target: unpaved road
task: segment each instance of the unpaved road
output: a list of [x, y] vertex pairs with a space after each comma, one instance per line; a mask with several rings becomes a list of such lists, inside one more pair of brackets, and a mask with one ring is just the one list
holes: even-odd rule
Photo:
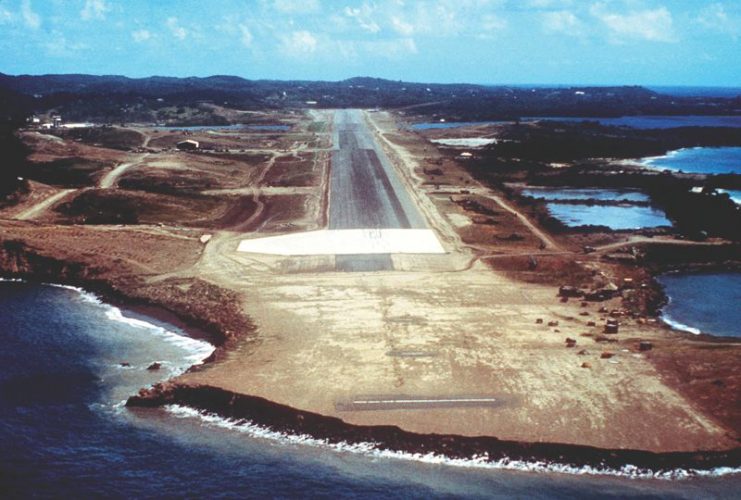
[[143, 153], [134, 160], [130, 162], [124, 163], [119, 165], [102, 177], [98, 187], [102, 188], [111, 188], [115, 186], [118, 180], [129, 168], [142, 163], [149, 155], [149, 153]]
[[488, 196], [495, 201], [505, 210], [516, 216], [524, 226], [526, 226], [534, 235], [540, 239], [543, 244], [545, 249], [556, 251], [561, 251], [560, 246], [554, 242], [554, 240], [532, 223], [527, 217], [503, 200], [500, 196], [490, 193]]
[[[503, 439], [585, 444], [602, 447], [633, 448], [659, 451], [724, 448], [731, 443], [726, 430], [693, 406], [663, 380], [646, 355], [635, 350], [637, 338], [659, 343], [667, 333], [650, 325], [625, 321], [621, 326], [621, 345], [602, 345], [593, 339], [602, 331], [599, 305], [580, 306], [578, 302], [559, 303], [553, 287], [515, 282], [475, 261], [460, 271], [451, 271], [469, 255], [456, 251], [440, 256], [405, 256], [403, 266], [394, 255], [394, 272], [354, 273], [330, 272], [344, 269], [334, 256], [297, 257], [265, 256], [234, 252], [240, 233], [220, 233], [209, 242], [193, 272], [203, 279], [243, 293], [242, 308], [258, 329], [255, 338], [245, 338], [220, 361], [201, 371], [180, 376], [179, 382], [210, 385], [364, 425], [391, 425], [422, 433], [498, 436]], [[367, 141], [350, 115], [348, 143], [355, 141], [351, 150], [371, 150], [375, 141]], [[444, 219], [431, 205], [424, 210], [432, 224], [442, 224]], [[347, 196], [360, 196], [360, 208], [369, 185], [359, 183]], [[405, 163], [400, 170], [413, 168], [401, 146], [389, 145]], [[416, 199], [425, 201], [426, 193], [417, 184], [409, 183]], [[578, 348], [568, 348], [566, 338], [576, 339]], [[607, 308], [620, 307], [616, 298]]]
[[35, 218], [42, 214], [45, 211], [71, 193], [76, 191], [76, 189], [65, 189], [54, 194], [46, 198], [38, 203], [16, 215], [14, 218], [18, 220], [30, 220]]
[[633, 236], [625, 240], [595, 247], [595, 252], [600, 253], [612, 251], [631, 245], [658, 244], [689, 246], [717, 246], [725, 243], [722, 241], [696, 241], [658, 236], [649, 238], [644, 236]]

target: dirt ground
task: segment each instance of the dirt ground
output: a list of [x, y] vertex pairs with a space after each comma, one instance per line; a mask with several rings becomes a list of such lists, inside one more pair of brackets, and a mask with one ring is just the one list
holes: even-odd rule
[[[728, 449], [738, 445], [738, 381], [732, 367], [738, 366], [739, 344], [725, 341], [693, 342], [658, 325], [654, 320], [623, 314], [621, 299], [583, 305], [577, 300], [560, 301], [555, 284], [564, 279], [579, 279], [585, 284], [619, 282], [627, 276], [622, 268], [572, 251], [579, 246], [544, 231], [498, 194], [476, 183], [459, 164], [419, 135], [399, 128], [393, 115], [380, 111], [366, 114], [411, 195], [449, 253], [441, 256], [393, 256], [395, 271], [370, 273], [334, 273], [333, 257], [275, 257], [235, 252], [242, 238], [320, 228], [326, 223], [326, 185], [331, 137], [329, 113], [315, 111], [281, 134], [231, 135], [210, 140], [230, 151], [196, 154], [168, 151], [171, 132], [144, 132], [148, 156], [124, 172], [110, 188], [100, 188], [94, 181], [22, 221], [12, 220], [60, 191], [60, 187], [36, 185], [22, 206], [0, 211], [3, 240], [21, 240], [49, 256], [101, 266], [100, 279], [118, 262], [149, 295], [166, 303], [178, 288], [186, 295], [196, 281], [226, 292], [224, 315], [242, 314], [244, 321], [216, 362], [180, 378], [179, 382], [210, 385], [361, 424], [397, 426], [414, 432], [493, 436], [510, 440], [583, 444], [606, 448], [628, 448], [661, 451]], [[188, 229], [153, 209], [146, 225], [76, 225], [56, 208], [78, 196], [108, 189], [125, 198], [127, 191], [136, 192], [136, 201], [163, 191], [195, 210], [194, 194], [231, 206], [243, 198], [250, 200], [249, 211], [220, 226], [195, 219]], [[458, 405], [358, 410], [354, 402], [375, 399], [391, 400], [407, 398], [427, 399], [492, 398], [497, 404], [475, 407]], [[55, 148], [48, 158], [85, 154], [78, 142], [66, 148], [51, 138]], [[621, 322], [620, 334], [606, 336], [601, 332], [611, 310]], [[205, 292], [198, 299], [217, 310], [224, 294]], [[696, 387], [686, 391], [688, 365], [680, 359], [695, 360]], [[639, 351], [640, 340], [653, 343], [652, 351]], [[221, 220], [216, 210], [203, 220]], [[207, 233], [212, 236], [204, 245], [198, 239]], [[528, 268], [532, 256], [541, 268]], [[712, 371], [712, 364], [724, 367], [725, 372]], [[126, 161], [112, 152], [113, 163]], [[734, 410], [721, 407], [724, 398]]]

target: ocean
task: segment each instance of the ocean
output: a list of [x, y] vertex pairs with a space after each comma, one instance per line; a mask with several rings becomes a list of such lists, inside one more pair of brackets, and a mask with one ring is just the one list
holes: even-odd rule
[[641, 160], [642, 164], [653, 169], [664, 170], [682, 171], [686, 173], [709, 174], [741, 174], [741, 147], [696, 147], [674, 150], [663, 156], [645, 158]]
[[[741, 272], [715, 272], [711, 273], [672, 273], [663, 275], [657, 278], [669, 298], [669, 302], [662, 311], [663, 319], [675, 328], [695, 333], [706, 333], [719, 336], [741, 337]], [[703, 300], [710, 297], [713, 300]]]
[[[404, 457], [389, 453], [333, 448], [299, 437], [281, 436], [242, 422], [236, 423], [201, 415], [185, 408], [129, 410], [122, 403], [140, 388], [175, 375], [210, 354], [213, 347], [173, 326], [105, 304], [92, 295], [74, 288], [0, 281], [0, 444], [0, 497], [5, 498], [183, 498], [517, 498], [733, 498], [741, 487], [741, 476], [696, 477], [674, 480], [547, 472], [529, 472], [523, 469], [537, 469], [537, 463], [518, 470], [503, 470], [474, 462], [452, 462], [439, 457]], [[155, 360], [163, 367], [154, 372], [146, 369]]]

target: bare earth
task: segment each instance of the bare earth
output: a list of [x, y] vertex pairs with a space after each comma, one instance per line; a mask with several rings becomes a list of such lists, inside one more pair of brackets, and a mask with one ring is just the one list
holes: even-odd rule
[[[554, 285], [525, 283], [482, 263], [487, 257], [566, 253], [568, 244], [553, 239], [496, 194], [477, 184], [452, 163], [436, 180], [425, 175], [425, 161], [436, 156], [435, 148], [416, 134], [399, 131], [391, 114], [377, 112], [364, 114], [415, 203], [449, 253], [439, 256], [392, 255], [393, 271], [351, 273], [335, 272], [334, 256], [292, 258], [238, 253], [235, 248], [243, 238], [324, 227], [331, 132], [328, 128], [305, 138], [274, 140], [310, 169], [310, 181], [296, 180], [290, 168], [278, 176], [275, 157], [291, 155], [250, 136], [247, 149], [270, 152], [260, 165], [245, 164], [241, 186], [231, 181], [201, 189], [202, 197], [247, 195], [256, 205], [249, 222], [205, 230], [136, 226], [122, 232], [113, 227], [49, 229], [44, 234], [24, 221], [2, 222], [1, 239], [22, 239], [40, 248], [49, 234], [60, 236], [50, 247], [57, 256], [68, 256], [75, 239], [92, 263], [105, 258], [105, 251], [97, 246], [113, 231], [112, 245], [122, 247], [115, 255], [125, 270], [141, 278], [148, 287], [197, 280], [234, 292], [240, 310], [254, 325], [254, 332], [237, 332], [219, 360], [200, 370], [180, 376], [179, 383], [213, 386], [364, 425], [394, 425], [413, 432], [495, 437], [506, 440], [581, 444], [599, 447], [667, 451], [717, 450], [737, 447], [738, 431], [678, 391], [676, 381], [658, 370], [650, 352], [638, 352], [638, 340], [652, 341], [658, 350], [667, 340], [667, 330], [651, 322], [622, 318], [618, 343], [595, 343], [605, 319], [598, 307], [620, 308], [619, 300], [582, 306], [578, 301], [559, 302]], [[191, 158], [167, 152], [161, 161], [150, 155], [145, 164], [108, 171], [103, 184], [115, 190], [127, 177], [148, 168], [163, 174], [157, 163], [170, 158], [189, 164]], [[462, 188], [497, 214], [500, 225], [468, 224], [477, 215], [465, 210], [458, 199]], [[148, 236], [138, 247], [124, 248], [122, 241], [139, 232]], [[331, 112], [314, 112], [310, 119], [331, 126]], [[56, 191], [39, 198], [37, 210], [47, 210]], [[214, 234], [205, 246], [197, 242], [199, 234]], [[295, 197], [290, 213], [277, 208]], [[149, 145], [173, 139], [163, 135], [153, 138]], [[461, 399], [485, 400], [487, 404], [471, 405]], [[576, 340], [575, 347], [566, 347], [567, 337]], [[404, 401], [425, 400], [412, 408]], [[296, 155], [305, 150], [313, 162]], [[516, 231], [523, 239], [504, 238]], [[611, 269], [594, 267], [609, 277]], [[367, 405], [368, 401], [385, 401], [382, 405]], [[8, 220], [18, 212], [7, 209]], [[238, 168], [229, 163], [222, 171]]]
[[[471, 256], [452, 244], [446, 257], [396, 257], [396, 271], [375, 273], [311, 272], [332, 267], [326, 258], [281, 259], [237, 254], [234, 250], [240, 235], [224, 235], [209, 244], [195, 273], [211, 281], [245, 293], [244, 310], [257, 323], [258, 337], [244, 340], [220, 362], [204, 371], [183, 376], [181, 382], [212, 385], [361, 424], [396, 425], [415, 432], [497, 436], [502, 439], [588, 444], [601, 447], [646, 449], [659, 451], [724, 448], [734, 445], [726, 430], [695, 409], [684, 398], [663, 383], [643, 354], [618, 350], [611, 359], [599, 359], [604, 348], [579, 334], [600, 331], [585, 324], [599, 317], [592, 305], [589, 316], [578, 316], [584, 309], [573, 303], [559, 303], [551, 286], [524, 285], [507, 279], [482, 264], [466, 265]], [[501, 407], [393, 409], [366, 411], [342, 411], [343, 403], [370, 396], [423, 398], [485, 396], [502, 400]], [[663, 334], [660, 330], [635, 324], [623, 330], [621, 337], [651, 338]], [[430, 205], [423, 207], [435, 228], [449, 225]], [[565, 338], [578, 339], [577, 348], [565, 348]], [[545, 326], [551, 320], [560, 321], [557, 328]], [[283, 271], [301, 269], [299, 275]], [[404, 149], [397, 154], [409, 158]], [[576, 355], [584, 347], [588, 354]], [[443, 234], [454, 233], [448, 226]]]

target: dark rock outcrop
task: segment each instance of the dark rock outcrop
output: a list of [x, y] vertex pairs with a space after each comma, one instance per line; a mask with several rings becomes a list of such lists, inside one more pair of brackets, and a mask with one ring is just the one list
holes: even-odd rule
[[741, 467], [741, 447], [725, 451], [710, 451], [655, 453], [647, 451], [620, 449], [612, 450], [579, 445], [548, 443], [528, 443], [502, 440], [486, 436], [476, 437], [413, 433], [394, 426], [366, 426], [349, 424], [337, 418], [299, 410], [258, 397], [239, 394], [209, 386], [193, 386], [165, 382], [127, 400], [127, 407], [156, 407], [172, 404], [184, 405], [234, 420], [246, 420], [274, 431], [297, 435], [307, 435], [332, 443], [373, 443], [376, 448], [411, 453], [433, 453], [455, 458], [487, 457], [492, 461], [505, 460], [562, 464], [577, 467], [589, 466], [605, 470], [616, 470], [628, 465], [658, 473], [681, 469], [709, 469], [722, 466]]

